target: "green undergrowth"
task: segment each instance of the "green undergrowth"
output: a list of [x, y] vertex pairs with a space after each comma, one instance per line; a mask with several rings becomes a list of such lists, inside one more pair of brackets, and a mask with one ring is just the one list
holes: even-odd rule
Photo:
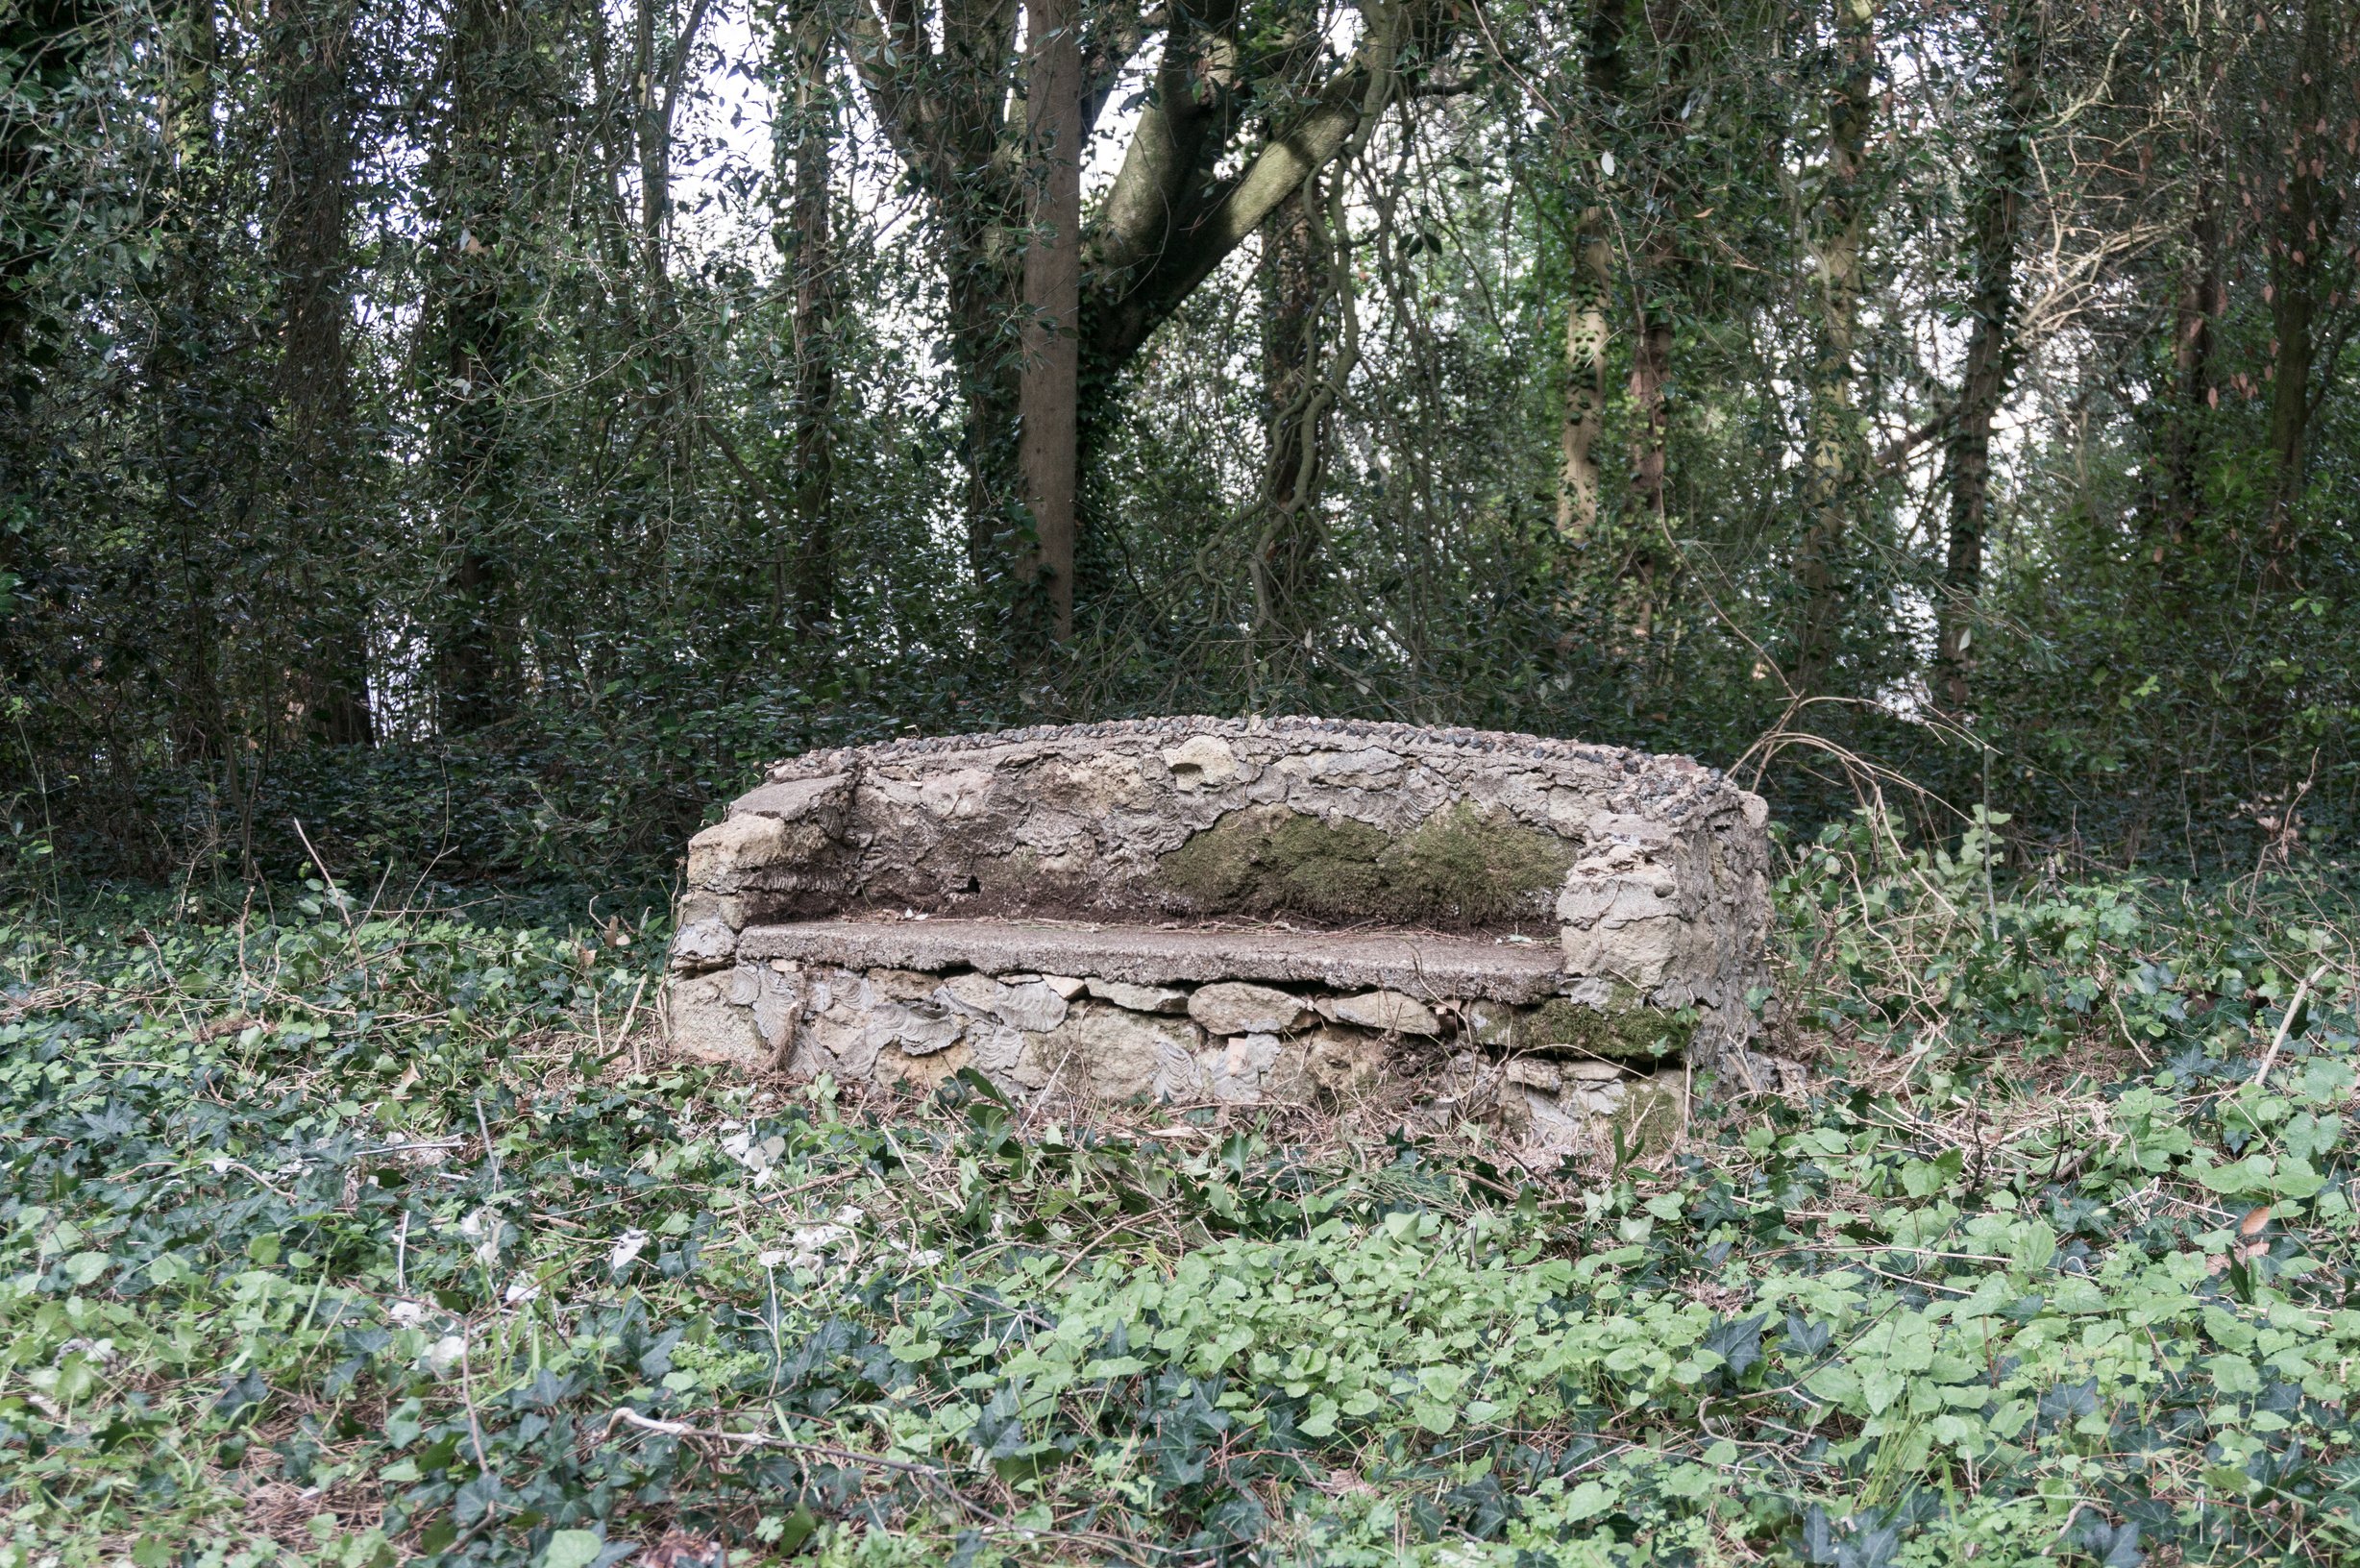
[[1790, 854], [1769, 1049], [1815, 1057], [1810, 1100], [1732, 1103], [1665, 1154], [1535, 1172], [1480, 1136], [1298, 1148], [1284, 1122], [1029, 1123], [974, 1079], [892, 1116], [820, 1086], [746, 1086], [653, 1059], [645, 952], [570, 933], [358, 910], [323, 888], [273, 923], [117, 894], [13, 915], [0, 1028], [0, 1563], [605, 1564], [725, 1541], [735, 1562], [919, 1563], [1943, 1564], [2351, 1561], [2360, 1552], [2349, 1382], [2360, 1360], [2360, 1255], [2347, 1185], [2355, 1058], [2350, 919], [2299, 881], [2216, 891], [1991, 875], [1978, 836], [1948, 855], [1905, 854], [1862, 823]]

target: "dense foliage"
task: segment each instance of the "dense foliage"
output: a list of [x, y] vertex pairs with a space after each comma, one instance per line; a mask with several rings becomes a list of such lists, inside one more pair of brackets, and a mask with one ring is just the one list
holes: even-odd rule
[[9, 1154], [0, 1191], [0, 1558], [24, 1564], [530, 1563], [682, 1562], [725, 1540], [736, 1560], [945, 1561], [1924, 1564], [2348, 1561], [2360, 1551], [2360, 1449], [2348, 1382], [2360, 1350], [2360, 1241], [2347, 1133], [2360, 1065], [2349, 907], [2321, 907], [2318, 878], [2201, 894], [2163, 884], [2007, 878], [1976, 835], [1950, 855], [1905, 854], [1864, 819], [1798, 848], [1781, 889], [1782, 1034], [1816, 1058], [1809, 1100], [1729, 1103], [1657, 1163], [1530, 1172], [1479, 1134], [1323, 1151], [1288, 1121], [1112, 1113], [1084, 1124], [1027, 1121], [976, 1082], [887, 1118], [822, 1085], [723, 1082], [648, 1060], [646, 940], [382, 907], [321, 884], [278, 913], [136, 893], [11, 911], [0, 1057]]
[[[2353, 820], [2355, 348], [2359, 12], [2327, 0], [1360, 0], [1145, 8], [1134, 0], [771, 0], [5, 1], [0, 33], [0, 798], [91, 872], [293, 871], [307, 832], [332, 862], [439, 860], [441, 876], [659, 880], [682, 833], [763, 760], [824, 740], [1149, 711], [1299, 711], [1479, 723], [1743, 761], [1799, 821], [1848, 810], [1831, 746], [2013, 816], [2029, 843], [2084, 839], [2138, 861], [2227, 865]], [[1073, 229], [1035, 188], [1059, 163], [1020, 114], [1069, 13], [1094, 126]], [[1056, 414], [1078, 487], [1071, 569], [1053, 572], [1027, 442]], [[1026, 292], [1036, 254], [1081, 267], [1075, 330]], [[1028, 608], [1046, 575], [1074, 598], [1070, 637], [1045, 640]], [[1046, 407], [1035, 361], [1080, 332], [1079, 368]]]

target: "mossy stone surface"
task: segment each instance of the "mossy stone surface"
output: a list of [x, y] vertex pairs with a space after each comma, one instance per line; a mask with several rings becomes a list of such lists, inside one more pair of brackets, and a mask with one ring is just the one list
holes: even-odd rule
[[1623, 1098], [1608, 1120], [1613, 1137], [1628, 1159], [1651, 1159], [1667, 1151], [1676, 1140], [1684, 1120], [1684, 1093], [1679, 1086], [1640, 1080], [1628, 1086]]
[[1164, 880], [1206, 913], [1260, 915], [1289, 913], [1347, 919], [1368, 909], [1378, 894], [1377, 859], [1390, 841], [1379, 828], [1349, 821], [1328, 821], [1273, 805], [1233, 812], [1161, 859]]
[[1693, 1013], [1639, 1005], [1609, 1010], [1560, 998], [1545, 1003], [1518, 1020], [1515, 1044], [1527, 1050], [1560, 1049], [1609, 1059], [1654, 1059], [1678, 1055], [1686, 1049], [1697, 1026]]
[[1164, 881], [1204, 913], [1258, 916], [1295, 915], [1338, 922], [1376, 919], [1443, 928], [1474, 928], [1542, 917], [1574, 854], [1564, 840], [1460, 802], [1399, 838], [1358, 821], [1319, 819], [1280, 806], [1253, 807], [1232, 813], [1161, 859]]

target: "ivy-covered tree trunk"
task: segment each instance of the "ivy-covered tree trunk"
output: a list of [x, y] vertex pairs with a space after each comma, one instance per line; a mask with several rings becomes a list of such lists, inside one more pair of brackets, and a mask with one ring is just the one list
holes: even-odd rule
[[2168, 560], [2175, 573], [2179, 563], [2171, 557], [2184, 545], [2201, 509], [2201, 439], [2210, 402], [2217, 397], [2213, 366], [2217, 319], [2223, 307], [2222, 241], [2219, 180], [2207, 128], [2199, 126], [2187, 248], [2176, 308], [2172, 367], [2172, 403], [2165, 432], [2164, 464], [2168, 485], [2168, 537], [2156, 543], [2158, 565]]
[[1635, 312], [1632, 361], [1628, 380], [1633, 418], [1629, 446], [1633, 510], [1651, 526], [1664, 508], [1670, 418], [1669, 388], [1676, 333], [1674, 309], [1681, 267], [1681, 159], [1693, 63], [1691, 0], [1657, 0], [1646, 9], [1650, 32], [1662, 56], [1661, 76], [1644, 130], [1645, 194], [1642, 207], [1646, 227], [1635, 255], [1632, 297]]
[[1649, 31], [1663, 60], [1642, 138], [1645, 194], [1640, 208], [1644, 229], [1632, 260], [1633, 351], [1627, 384], [1632, 417], [1629, 442], [1631, 531], [1626, 570], [1637, 600], [1632, 625], [1641, 640], [1652, 635], [1658, 603], [1666, 592], [1659, 535], [1665, 523], [1676, 314], [1683, 286], [1683, 151], [1694, 63], [1693, 0], [1656, 0], [1645, 9]]
[[[42, 116], [69, 91], [89, 53], [92, 29], [103, 12], [92, 0], [21, 0], [0, 9], [0, 98], [21, 108], [0, 116], [0, 619], [13, 618], [35, 605], [46, 607], [54, 592], [39, 519], [40, 476], [49, 471], [33, 429], [46, 369], [57, 359], [54, 320], [64, 303], [46, 294], [43, 274], [54, 258], [66, 216], [64, 193], [54, 188], [54, 145], [42, 130]], [[36, 643], [22, 636], [0, 637], [0, 678], [20, 691], [46, 675]]]
[[1561, 431], [1556, 527], [1560, 538], [1571, 543], [1585, 542], [1594, 534], [1600, 521], [1603, 484], [1599, 450], [1604, 434], [1610, 326], [1611, 253], [1601, 209], [1594, 205], [1585, 208], [1575, 231], [1563, 353], [1564, 406]]
[[952, 274], [947, 290], [951, 360], [957, 373], [964, 416], [959, 446], [965, 470], [964, 512], [969, 563], [973, 581], [990, 597], [1002, 591], [1011, 576], [1020, 500], [1017, 433], [1020, 404], [1020, 350], [1017, 343], [1016, 305], [1004, 253], [1005, 229], [992, 225], [1000, 241], [971, 241], [959, 247], [969, 263]]
[[440, 341], [441, 377], [434, 389], [435, 446], [443, 483], [443, 581], [433, 629], [437, 720], [444, 733], [462, 733], [501, 723], [514, 712], [522, 685], [521, 631], [507, 541], [511, 460], [504, 427], [516, 353], [506, 292], [521, 235], [510, 232], [511, 180], [517, 172], [520, 95], [509, 77], [529, 60], [529, 19], [516, 0], [458, 0], [448, 52], [449, 123], [429, 177], [434, 197], [433, 308]]
[[[2269, 450], [2274, 471], [2269, 551], [2274, 560], [2290, 547], [2291, 513], [2304, 487], [2307, 432], [2312, 411], [2312, 365], [2320, 289], [2334, 241], [2340, 195], [2323, 178], [2327, 151], [2324, 111], [2328, 73], [2339, 67], [2330, 41], [2331, 0], [2304, 0], [2293, 81], [2288, 86], [2285, 160], [2270, 239], [2271, 316], [2274, 343], [2269, 409]], [[2354, 65], [2347, 51], [2340, 67], [2348, 74]]]
[[793, 358], [795, 379], [791, 416], [790, 487], [793, 522], [793, 597], [797, 625], [807, 633], [823, 632], [833, 623], [838, 587], [833, 522], [836, 319], [841, 306], [832, 224], [832, 148], [837, 123], [833, 86], [831, 20], [818, 0], [812, 0], [781, 25], [789, 75], [781, 145], [789, 149]]
[[[1073, 466], [1091, 442], [1092, 413], [1152, 331], [1294, 190], [1345, 148], [1357, 128], [1391, 96], [1400, 70], [1444, 25], [1422, 0], [1367, 4], [1363, 36], [1347, 61], [1309, 86], [1268, 75], [1296, 54], [1285, 46], [1265, 54], [1248, 47], [1237, 0], [1217, 0], [1201, 12], [1159, 12], [1161, 56], [1119, 170], [1094, 218], [1081, 226]], [[950, 356], [962, 381], [969, 553], [978, 582], [992, 591], [1031, 572], [1020, 535], [1024, 472], [1018, 453], [1022, 395], [1022, 280], [1030, 212], [1024, 126], [1006, 111], [1030, 94], [1010, 89], [1036, 61], [1016, 59], [1017, 0], [940, 0], [939, 11], [872, 0], [851, 24], [851, 54], [876, 116], [930, 208], [946, 282]], [[1146, 28], [1138, 6], [1119, 4], [1073, 17], [1073, 29], [1041, 26], [1041, 37], [1074, 32], [1079, 87], [1077, 149], [1093, 129]], [[1283, 97], [1285, 111], [1259, 146], [1241, 145], [1259, 96]], [[1044, 18], [1068, 14], [1044, 0]]]
[[1027, 641], [1067, 641], [1073, 626], [1078, 447], [1078, 354], [1081, 223], [1080, 178], [1084, 156], [1079, 7], [1075, 0], [1036, 0], [1028, 7], [1023, 181], [1030, 207], [1022, 267], [1020, 391], [1020, 468], [1031, 539], [1019, 563], [1027, 586]]
[[[1610, 178], [1601, 160], [1610, 149], [1583, 146], [1581, 182], [1598, 184], [1581, 209], [1572, 233], [1564, 349], [1564, 406], [1561, 429], [1556, 527], [1561, 540], [1586, 543], [1600, 524], [1603, 489], [1602, 444], [1606, 418], [1613, 273], [1604, 182]], [[1597, 102], [1593, 119], [1604, 123], [1620, 105], [1624, 88], [1621, 44], [1628, 0], [1592, 0], [1585, 35], [1584, 85]]]
[[1972, 321], [1962, 380], [1946, 453], [1948, 536], [1937, 636], [1937, 667], [1942, 703], [1954, 717], [1970, 712], [1971, 645], [1981, 580], [1989, 507], [1991, 429], [2013, 370], [2017, 237], [2029, 160], [2029, 136], [2038, 95], [2038, 31], [2026, 0], [1996, 0], [1991, 28], [2003, 50], [1998, 111], [1975, 215]]
[[38, 275], [53, 254], [61, 214], [37, 198], [43, 194], [41, 180], [55, 153], [41, 127], [41, 115], [74, 81], [90, 50], [94, 27], [106, 11], [91, 0], [16, 0], [0, 11], [0, 92], [20, 108], [0, 117], [0, 192], [8, 192], [10, 207], [0, 221], [0, 395], [9, 402], [0, 418], [21, 418], [34, 396], [45, 303], [33, 293]]
[[229, 535], [220, 515], [226, 465], [232, 453], [224, 365], [214, 351], [220, 237], [204, 216], [221, 197], [221, 153], [217, 130], [220, 34], [214, 0], [184, 0], [168, 13], [163, 55], [168, 83], [164, 125], [168, 176], [158, 226], [165, 237], [148, 374], [156, 419], [155, 475], [164, 538], [170, 540], [184, 634], [162, 644], [152, 656], [166, 669], [173, 695], [169, 733], [178, 758], [209, 763], [229, 758], [231, 789], [242, 788], [225, 670], [228, 659], [219, 613]]
[[683, 331], [679, 293], [671, 266], [673, 200], [672, 184], [675, 128], [685, 79], [701, 29], [710, 11], [710, 0], [694, 0], [668, 38], [658, 23], [671, 17], [664, 0], [633, 0], [633, 133], [639, 179], [638, 264], [650, 368], [644, 394], [644, 417], [650, 422], [660, 477], [662, 507], [669, 515], [687, 486], [699, 448], [697, 426], [699, 362]]
[[1284, 682], [1302, 659], [1304, 638], [1316, 624], [1322, 529], [1319, 502], [1330, 387], [1321, 361], [1320, 329], [1330, 265], [1314, 204], [1319, 200], [1315, 182], [1312, 191], [1298, 191], [1265, 221], [1258, 283], [1261, 296], [1265, 448], [1262, 522], [1248, 564], [1254, 594], [1253, 632], [1257, 659], [1278, 662], [1271, 678]]
[[1811, 226], [1810, 247], [1818, 315], [1808, 416], [1808, 453], [1806, 490], [1807, 520], [1797, 570], [1805, 600], [1792, 683], [1798, 692], [1815, 693], [1826, 679], [1842, 624], [1845, 593], [1841, 556], [1849, 530], [1850, 491], [1860, 466], [1860, 433], [1854, 380], [1866, 209], [1866, 159], [1874, 108], [1877, 0], [1831, 0], [1834, 83], [1828, 96], [1826, 165]]
[[366, 605], [353, 590], [355, 470], [349, 446], [355, 413], [350, 331], [349, 239], [354, 149], [349, 70], [355, 17], [354, 0], [277, 0], [267, 23], [274, 98], [270, 206], [272, 260], [280, 296], [278, 389], [283, 503], [291, 526], [285, 569], [295, 635], [290, 673], [307, 729], [331, 745], [368, 745], [374, 734], [367, 677]]

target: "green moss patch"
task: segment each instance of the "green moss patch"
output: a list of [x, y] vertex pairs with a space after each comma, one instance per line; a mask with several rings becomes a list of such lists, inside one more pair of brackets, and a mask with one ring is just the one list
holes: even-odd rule
[[1516, 1045], [1527, 1050], [1559, 1049], [1608, 1059], [1662, 1058], [1684, 1052], [1695, 1031], [1696, 1021], [1690, 1011], [1636, 1006], [1610, 1011], [1561, 998], [1548, 1002], [1517, 1021]]
[[1543, 916], [1572, 859], [1572, 846], [1561, 840], [1461, 801], [1399, 839], [1362, 822], [1325, 820], [1273, 805], [1235, 811], [1161, 860], [1165, 882], [1205, 914], [1295, 915], [1338, 922], [1376, 919], [1451, 929], [1496, 925]]
[[1622, 1101], [1610, 1117], [1610, 1126], [1626, 1159], [1652, 1159], [1668, 1151], [1683, 1126], [1684, 1109], [1682, 1092], [1675, 1087], [1644, 1081], [1629, 1085]]

